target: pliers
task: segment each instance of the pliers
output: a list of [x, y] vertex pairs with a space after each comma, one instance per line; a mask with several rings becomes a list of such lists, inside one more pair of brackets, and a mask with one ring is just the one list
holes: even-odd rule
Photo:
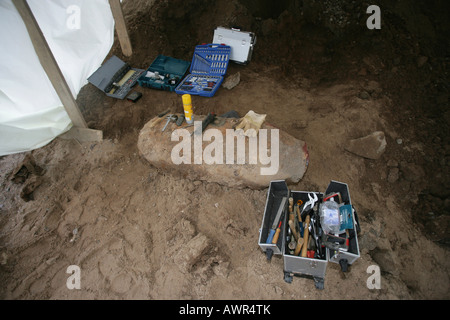
[[309, 213], [313, 208], [315, 204], [318, 200], [317, 194], [312, 192], [311, 192], [307, 194], [309, 199], [304, 205], [302, 211], [302, 216], [303, 214], [304, 213]]

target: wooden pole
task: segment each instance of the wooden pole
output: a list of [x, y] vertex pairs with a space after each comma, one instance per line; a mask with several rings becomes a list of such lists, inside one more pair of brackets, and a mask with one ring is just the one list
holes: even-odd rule
[[74, 126], [81, 128], [87, 128], [87, 125], [70, 90], [64, 77], [54, 57], [42, 32], [26, 0], [13, 0], [13, 3], [21, 16], [24, 22], [33, 45], [40, 62], [60, 99]]
[[128, 57], [132, 55], [132, 47], [128, 33], [126, 23], [124, 17], [120, 0], [109, 0], [110, 5], [115, 22], [115, 27], [122, 50], [123, 54]]

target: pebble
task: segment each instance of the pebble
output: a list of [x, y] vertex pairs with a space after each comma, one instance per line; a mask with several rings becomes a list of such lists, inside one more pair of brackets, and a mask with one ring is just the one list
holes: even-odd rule
[[397, 144], [401, 145], [403, 141], [401, 141], [403, 140], [399, 138], [397, 139], [396, 140]]
[[238, 72], [234, 74], [227, 77], [224, 82], [222, 86], [227, 89], [230, 90], [239, 84], [240, 80], [240, 72]]

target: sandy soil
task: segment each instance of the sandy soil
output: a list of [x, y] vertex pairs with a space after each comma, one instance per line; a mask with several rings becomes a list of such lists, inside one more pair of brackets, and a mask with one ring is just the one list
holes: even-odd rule
[[[90, 127], [103, 130], [105, 140], [95, 143], [56, 139], [46, 146], [28, 153], [0, 157], [0, 299], [394, 299], [449, 299], [449, 212], [450, 204], [448, 123], [450, 119], [448, 107], [448, 23], [442, 16], [442, 2], [434, 1], [427, 9], [398, 1], [395, 5], [382, 2], [383, 26], [379, 31], [365, 29], [365, 7], [349, 1], [325, 1], [326, 10], [314, 1], [281, 1], [276, 8], [263, 1], [217, 1], [213, 7], [200, 0], [195, 7], [184, 1], [155, 4], [144, 1], [123, 1], [134, 52], [131, 58], [123, 58], [117, 40], [111, 52], [136, 67], [147, 68], [158, 53], [190, 61], [196, 43], [211, 42], [215, 26], [241, 25], [242, 29], [257, 32], [258, 40], [251, 63], [245, 66], [230, 64], [228, 74], [241, 73], [240, 84], [231, 90], [221, 88], [213, 98], [192, 97], [196, 113], [238, 111], [242, 116], [249, 110], [267, 114], [266, 121], [308, 144], [310, 160], [307, 172], [298, 184], [289, 186], [293, 190], [324, 191], [331, 179], [349, 184], [352, 202], [358, 212], [361, 228], [359, 239], [361, 257], [344, 274], [336, 264], [328, 264], [324, 290], [316, 290], [313, 280], [295, 277], [290, 285], [283, 280], [283, 259], [275, 256], [270, 263], [257, 244], [267, 190], [235, 189], [205, 181], [193, 181], [152, 166], [139, 155], [136, 144], [140, 129], [157, 114], [169, 108], [174, 112], [182, 112], [181, 97], [174, 93], [136, 87], [144, 96], [136, 103], [111, 99], [89, 84], [82, 89], [77, 100]], [[348, 140], [367, 135], [375, 131], [384, 131], [387, 143], [386, 150], [378, 160], [369, 160], [344, 151]], [[381, 289], [367, 289], [368, 267], [377, 264], [382, 270]], [[81, 268], [81, 290], [69, 290], [66, 284], [70, 264]]]

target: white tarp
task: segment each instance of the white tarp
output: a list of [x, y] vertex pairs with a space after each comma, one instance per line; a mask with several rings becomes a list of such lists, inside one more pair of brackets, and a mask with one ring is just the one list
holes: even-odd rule
[[[0, 152], [0, 156], [20, 152], [32, 150], [43, 146], [71, 128], [72, 124], [60, 100], [40, 63], [22, 20], [11, 0], [0, 0]], [[112, 46], [114, 39], [114, 21], [108, 0], [28, 0], [29, 5], [65, 78], [72, 93], [75, 98], [82, 87], [87, 83], [87, 79], [102, 63]]]

